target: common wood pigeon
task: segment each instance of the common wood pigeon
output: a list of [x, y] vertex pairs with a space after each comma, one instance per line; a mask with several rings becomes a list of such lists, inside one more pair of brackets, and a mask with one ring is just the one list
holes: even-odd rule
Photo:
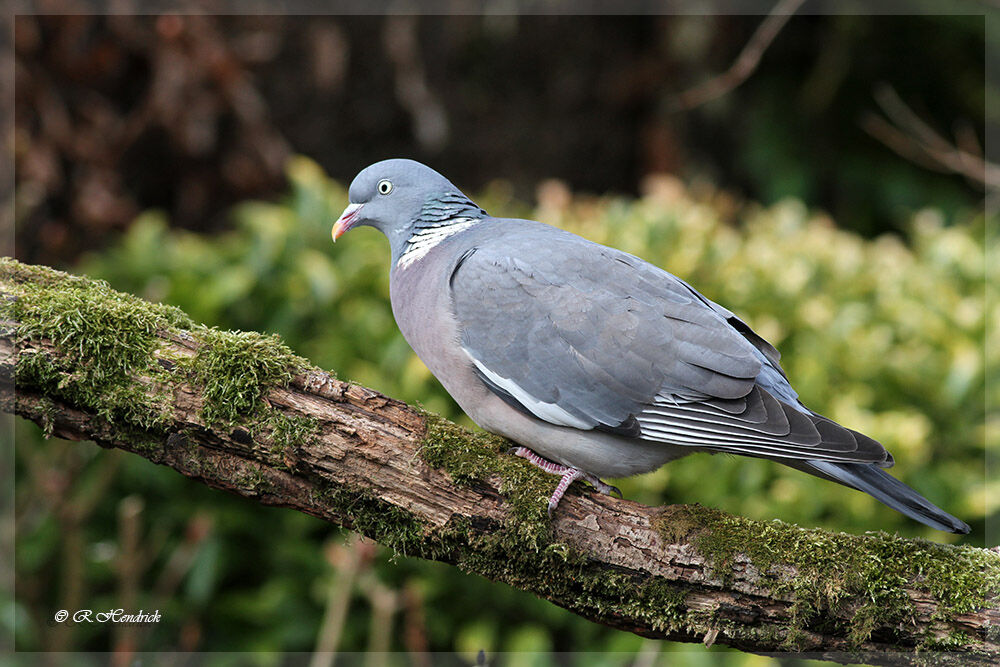
[[391, 158], [361, 170], [349, 188], [350, 203], [332, 229], [334, 240], [353, 227], [371, 225], [387, 235], [391, 249], [390, 289], [393, 314], [406, 340], [465, 412], [485, 430], [505, 436], [519, 445], [513, 452], [562, 478], [549, 502], [550, 515], [570, 483], [583, 477], [605, 494], [618, 490], [599, 479], [641, 474], [694, 451], [721, 452], [766, 458], [865, 492], [907, 516], [940, 530], [966, 534], [970, 528], [885, 472], [894, 461], [881, 444], [809, 410], [800, 401], [779, 364], [779, 352], [730, 311], [708, 299], [679, 278], [636, 257], [539, 222], [491, 217], [438, 172], [412, 160]]

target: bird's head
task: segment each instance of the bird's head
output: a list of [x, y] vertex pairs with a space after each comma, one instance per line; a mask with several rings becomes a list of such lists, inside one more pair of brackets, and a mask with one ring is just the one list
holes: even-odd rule
[[379, 229], [394, 243], [396, 236], [409, 236], [411, 225], [420, 215], [427, 203], [447, 194], [461, 194], [459, 190], [442, 175], [421, 163], [407, 159], [387, 159], [373, 164], [362, 170], [353, 180], [349, 189], [349, 204], [332, 228], [333, 241], [354, 227], [366, 225]]

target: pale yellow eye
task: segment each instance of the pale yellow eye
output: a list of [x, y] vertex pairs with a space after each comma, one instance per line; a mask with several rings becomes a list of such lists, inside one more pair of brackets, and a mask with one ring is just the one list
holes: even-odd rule
[[383, 195], [387, 195], [393, 190], [393, 186], [392, 182], [387, 179], [381, 179], [377, 184], [377, 190], [379, 194]]

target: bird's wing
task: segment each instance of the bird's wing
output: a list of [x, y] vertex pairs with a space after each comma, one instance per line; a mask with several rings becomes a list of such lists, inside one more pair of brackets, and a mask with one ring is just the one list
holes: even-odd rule
[[[501, 233], [464, 251], [448, 279], [463, 346], [483, 383], [512, 406], [553, 424], [581, 429], [599, 429], [648, 440], [756, 456], [883, 462], [886, 451], [878, 444], [818, 416], [795, 409], [788, 402], [797, 402], [777, 363], [777, 352], [731, 313], [704, 298], [683, 281], [635, 257], [542, 225], [519, 226], [515, 233]], [[773, 380], [759, 385], [758, 377]]]

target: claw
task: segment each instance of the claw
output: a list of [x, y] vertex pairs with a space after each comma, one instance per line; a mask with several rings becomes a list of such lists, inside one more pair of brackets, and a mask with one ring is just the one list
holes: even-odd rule
[[586, 474], [585, 479], [592, 484], [597, 491], [602, 494], [616, 496], [623, 499], [623, 495], [620, 489], [612, 485], [607, 484], [595, 476], [594, 475]]

